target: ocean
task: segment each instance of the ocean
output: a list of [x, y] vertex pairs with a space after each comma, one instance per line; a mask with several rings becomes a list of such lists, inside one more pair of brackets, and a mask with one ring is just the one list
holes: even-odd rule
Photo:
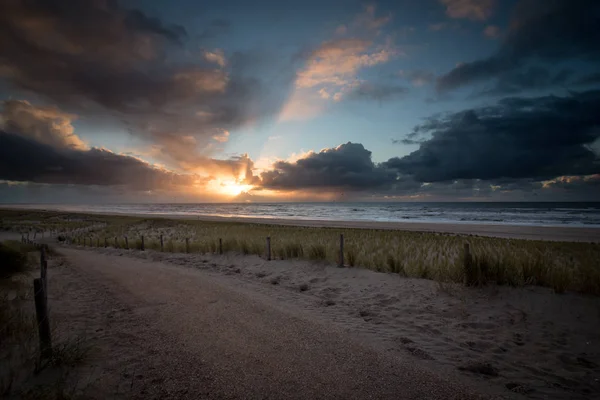
[[418, 203], [332, 203], [226, 203], [182, 204], [115, 204], [93, 205], [29, 205], [25, 207], [82, 212], [104, 212], [111, 213], [201, 216], [248, 217], [340, 221], [428, 222], [433, 223], [464, 223], [543, 226], [573, 226], [600, 227], [600, 202], [587, 203], [513, 202], [496, 203], [492, 202]]

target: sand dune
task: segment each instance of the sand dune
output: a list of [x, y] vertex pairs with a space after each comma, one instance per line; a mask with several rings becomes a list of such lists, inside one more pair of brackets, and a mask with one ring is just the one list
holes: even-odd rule
[[[316, 350], [303, 340], [315, 341], [332, 346], [330, 332], [338, 332], [336, 341], [355, 342], [393, 363], [395, 374], [412, 374], [410, 379], [394, 377], [382, 370], [368, 376], [385, 376], [378, 384], [395, 385], [394, 378], [407, 382], [426, 371], [479, 389], [484, 393], [512, 397], [524, 394], [531, 398], [589, 398], [600, 395], [600, 342], [597, 334], [600, 329], [600, 299], [572, 294], [557, 295], [547, 289], [494, 287], [467, 289], [457, 285], [407, 278], [360, 269], [340, 268], [300, 261], [266, 261], [254, 256], [179, 254], [100, 249], [83, 251], [66, 250], [66, 254], [85, 270], [89, 270], [148, 304], [164, 304], [170, 335], [185, 335], [186, 348], [200, 345], [196, 342], [208, 341], [227, 353], [227, 345], [234, 344], [221, 367], [241, 362], [238, 347], [264, 345], [242, 357], [258, 357], [254, 368], [271, 368], [272, 359], [256, 355], [262, 352], [278, 354], [303, 362], [294, 352], [305, 344], [309, 352]], [[320, 333], [308, 339], [290, 339], [296, 332], [285, 327], [289, 324], [296, 324], [299, 319], [320, 326], [309, 329]], [[333, 367], [319, 363], [318, 369], [327, 376], [319, 379], [340, 379], [326, 371]], [[407, 383], [396, 388], [405, 387], [423, 398], [432, 398]], [[442, 388], [443, 399], [456, 394], [455, 388], [445, 392]], [[355, 354], [357, 364], [371, 363], [370, 358], [362, 360]], [[253, 307], [239, 310], [240, 304], [248, 301]], [[265, 327], [255, 332], [254, 320]], [[345, 347], [327, 351], [356, 351]], [[426, 385], [437, 388], [434, 377]], [[235, 293], [237, 301], [231, 304], [230, 293]], [[211, 319], [198, 318], [208, 312]], [[189, 267], [185, 269], [171, 266], [173, 264]], [[294, 343], [292, 347], [285, 345], [289, 339]], [[318, 377], [306, 375], [312, 382]]]
[[[184, 268], [167, 263], [64, 248], [64, 254], [74, 271], [62, 270], [53, 279], [67, 280], [70, 288], [81, 287], [76, 296], [68, 294], [71, 312], [76, 316], [75, 325], [98, 325], [97, 319], [106, 319], [106, 325], [87, 339], [98, 347], [96, 363], [100, 366], [104, 391], [125, 370], [133, 383], [126, 397], [145, 398], [311, 399], [465, 399], [488, 398], [477, 394], [479, 390], [450, 376], [439, 375], [425, 366], [414, 366], [412, 361], [388, 354], [354, 339], [344, 331], [343, 326], [324, 322], [315, 312], [311, 313], [273, 296], [200, 269]], [[85, 294], [85, 285], [94, 295]]]

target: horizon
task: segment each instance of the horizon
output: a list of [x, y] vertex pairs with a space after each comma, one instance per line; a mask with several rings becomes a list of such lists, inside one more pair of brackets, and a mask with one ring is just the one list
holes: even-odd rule
[[261, 0], [250, 5], [240, 0], [194, 2], [67, 0], [52, 5], [43, 0], [28, 2], [19, 0], [0, 4], [0, 156], [0, 204], [248, 204], [299, 203], [591, 203], [600, 197], [600, 1], [543, 0], [307, 1], [290, 4]]

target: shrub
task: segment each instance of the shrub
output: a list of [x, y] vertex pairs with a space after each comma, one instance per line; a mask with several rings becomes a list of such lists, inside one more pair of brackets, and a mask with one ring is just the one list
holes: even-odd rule
[[5, 243], [0, 243], [0, 278], [3, 279], [8, 278], [15, 274], [20, 273], [26, 270], [27, 262], [27, 253], [17, 246], [11, 246]]

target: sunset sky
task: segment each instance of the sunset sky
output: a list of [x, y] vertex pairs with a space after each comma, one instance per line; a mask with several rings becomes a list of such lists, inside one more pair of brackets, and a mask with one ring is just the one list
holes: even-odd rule
[[600, 200], [600, 0], [405, 0], [366, 2], [348, 0], [268, 1], [217, 1], [5, 0], [0, 3], [0, 202], [67, 202], [348, 201], [583, 201]]

